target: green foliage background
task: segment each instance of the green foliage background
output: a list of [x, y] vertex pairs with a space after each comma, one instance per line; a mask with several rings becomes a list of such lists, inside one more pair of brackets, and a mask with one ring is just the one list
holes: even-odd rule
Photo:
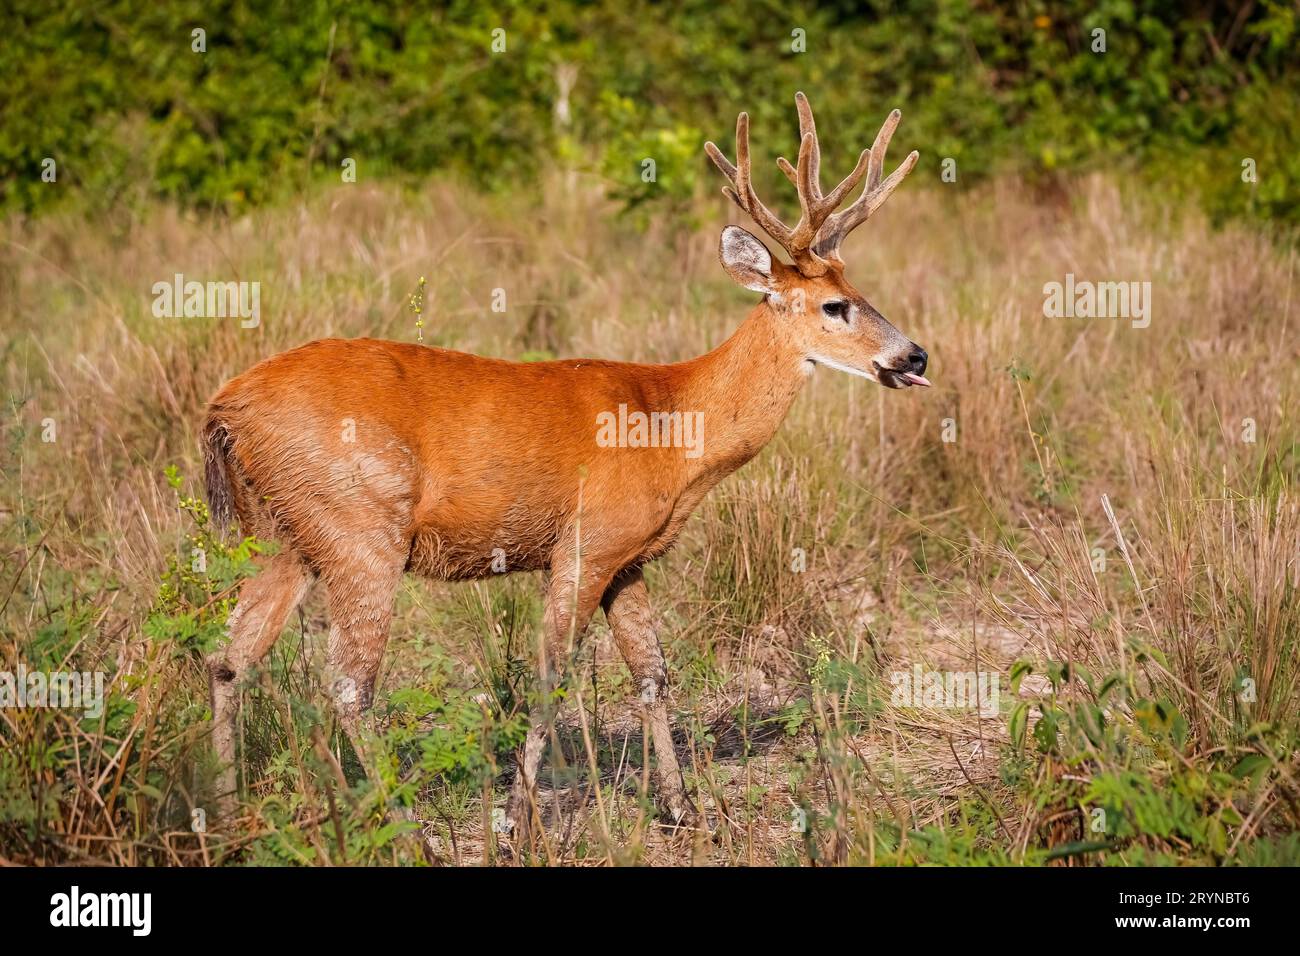
[[[6, 42], [0, 52], [0, 209], [39, 210], [75, 192], [101, 205], [159, 195], [190, 205], [239, 209], [338, 170], [345, 156], [357, 160], [359, 177], [453, 169], [489, 186], [524, 183], [553, 157], [599, 169], [625, 202], [691, 195], [705, 168], [700, 146], [706, 137], [729, 144], [736, 111], [749, 109], [766, 149], [794, 148], [793, 91], [807, 91], [828, 132], [829, 163], [844, 170], [895, 104], [907, 113], [900, 148], [918, 148], [935, 174], [943, 157], [956, 158], [962, 183], [1006, 167], [1036, 174], [1120, 162], [1204, 199], [1213, 213], [1300, 219], [1300, 95], [1296, 4], [1284, 2], [973, 2], [969, 0], [848, 0], [806, 7], [770, 0], [734, 5], [698, 0], [671, 2], [451, 2], [424, 9], [393, 2], [73, 2], [15, 0], [0, 15]], [[559, 64], [578, 66], [570, 128], [554, 122]], [[1241, 162], [1248, 156], [1258, 163], [1259, 187], [1241, 189]], [[41, 160], [58, 160], [60, 189], [40, 181]], [[641, 184], [641, 159], [656, 159], [657, 182]], [[190, 49], [195, 28], [206, 30], [206, 53]], [[492, 30], [504, 29], [506, 52], [492, 52]], [[1105, 29], [1106, 52], [1092, 51], [1095, 28]], [[805, 30], [806, 52], [793, 52], [795, 29]]]

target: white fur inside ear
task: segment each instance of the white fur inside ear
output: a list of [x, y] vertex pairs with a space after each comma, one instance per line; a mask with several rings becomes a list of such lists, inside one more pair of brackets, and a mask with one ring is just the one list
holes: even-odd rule
[[739, 284], [748, 289], [766, 293], [774, 291], [771, 277], [772, 259], [770, 252], [757, 238], [738, 226], [728, 226], [722, 232], [720, 244], [720, 259], [725, 269]]

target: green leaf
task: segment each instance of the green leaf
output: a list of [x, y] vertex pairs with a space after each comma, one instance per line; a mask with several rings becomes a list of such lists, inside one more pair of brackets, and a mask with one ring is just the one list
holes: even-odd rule
[[1097, 693], [1097, 697], [1099, 701], [1103, 701], [1109, 692], [1117, 687], [1121, 686], [1123, 682], [1123, 677], [1118, 674], [1111, 674], [1102, 683]]
[[1230, 772], [1235, 779], [1244, 779], [1249, 778], [1255, 781], [1272, 767], [1271, 760], [1259, 754], [1248, 754], [1240, 759], [1233, 767]]
[[1024, 745], [1029, 705], [1028, 701], [1021, 701], [1013, 709], [1009, 718], [1009, 733], [1012, 743], [1018, 750], [1022, 750]]
[[1028, 659], [1018, 659], [1012, 666], [1010, 673], [1010, 689], [1013, 696], [1018, 695], [1021, 682], [1025, 676], [1033, 672], [1033, 663]]

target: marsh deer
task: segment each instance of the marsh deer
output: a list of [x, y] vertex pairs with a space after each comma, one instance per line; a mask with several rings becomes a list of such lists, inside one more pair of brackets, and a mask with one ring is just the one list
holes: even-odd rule
[[[486, 578], [501, 570], [544, 572], [544, 632], [539, 643], [539, 687], [553, 688], [598, 606], [637, 685], [656, 757], [653, 780], [659, 811], [681, 826], [699, 821], [675, 757], [665, 664], [641, 569], [669, 549], [706, 492], [761, 451], [777, 431], [804, 382], [820, 364], [894, 388], [925, 384], [926, 352], [888, 323], [846, 279], [839, 249], [846, 235], [875, 212], [916, 164], [917, 152], [882, 179], [886, 148], [901, 116], [895, 109], [847, 178], [824, 194], [819, 181], [820, 150], [810, 104], [797, 94], [801, 136], [797, 164], [777, 163], [796, 187], [801, 217], [788, 227], [759, 200], [752, 186], [747, 114], [738, 116], [735, 166], [710, 142], [705, 150], [730, 183], [723, 191], [789, 254], [792, 266], [776, 259], [759, 239], [734, 224], [721, 231], [719, 259], [732, 279], [763, 297], [733, 335], [706, 355], [676, 364], [654, 365], [583, 359], [517, 363], [417, 345], [366, 339], [317, 341], [270, 358], [227, 383], [211, 401], [202, 435], [212, 513], [224, 524], [235, 513], [245, 532], [282, 545], [241, 588], [225, 647], [209, 657], [216, 751], [224, 767], [222, 789], [234, 791], [234, 731], [240, 679], [265, 655], [314, 579], [322, 578], [328, 593], [327, 676], [341, 724], [364, 755], [363, 717], [369, 709], [399, 583], [407, 570], [450, 582]], [[533, 823], [535, 784], [547, 734], [544, 703], [534, 704], [507, 807], [506, 825], [519, 836]], [[860, 198], [837, 212], [843, 200], [865, 179]], [[701, 424], [684, 442], [686, 420]]]

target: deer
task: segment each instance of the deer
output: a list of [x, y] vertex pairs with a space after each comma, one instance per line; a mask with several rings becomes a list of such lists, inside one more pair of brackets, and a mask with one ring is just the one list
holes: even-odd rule
[[[241, 684], [269, 650], [314, 581], [324, 582], [330, 623], [324, 676], [336, 717], [366, 769], [374, 732], [371, 705], [400, 583], [407, 571], [445, 582], [485, 579], [507, 572], [541, 572], [544, 601], [534, 694], [501, 828], [519, 845], [541, 821], [536, 785], [548, 735], [548, 695], [560, 685], [598, 608], [634, 681], [654, 756], [650, 777], [656, 811], [669, 828], [709, 828], [684, 784], [669, 706], [669, 676], [646, 585], [645, 566], [668, 552], [706, 493], [767, 446], [817, 366], [848, 372], [892, 389], [926, 386], [927, 353], [887, 321], [847, 279], [840, 251], [845, 237], [880, 208], [917, 163], [916, 150], [885, 178], [885, 153], [902, 114], [894, 109], [849, 175], [827, 193], [820, 186], [820, 144], [809, 100], [797, 93], [800, 142], [795, 165], [780, 157], [776, 165], [796, 187], [800, 218], [789, 227], [757, 197], [752, 183], [748, 114], [737, 116], [735, 165], [710, 141], [704, 150], [729, 183], [722, 191], [792, 259], [787, 265], [745, 228], [728, 224], [720, 234], [718, 257], [728, 276], [762, 298], [730, 337], [705, 355], [668, 365], [586, 359], [514, 362], [410, 343], [363, 338], [318, 340], [268, 358], [227, 382], [209, 402], [201, 436], [207, 493], [214, 520], [223, 530], [236, 516], [244, 533], [281, 545], [241, 587], [227, 626], [228, 642], [206, 657], [221, 794], [235, 793], [235, 732]], [[598, 422], [622, 408], [647, 416], [696, 415], [703, 426], [698, 448], [682, 450], [681, 442], [602, 441]], [[844, 200], [865, 180], [861, 196], [845, 207]]]

